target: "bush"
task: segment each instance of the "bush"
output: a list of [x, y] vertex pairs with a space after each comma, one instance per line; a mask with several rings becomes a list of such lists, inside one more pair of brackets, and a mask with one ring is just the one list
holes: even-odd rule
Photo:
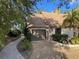
[[4, 47], [6, 44], [6, 39], [3, 33], [0, 33], [0, 49]]
[[53, 40], [54, 40], [61, 43], [67, 43], [67, 41], [68, 35], [62, 34], [64, 35], [55, 34], [53, 36], [52, 34]]
[[14, 31], [10, 31], [8, 34], [9, 37], [16, 37], [20, 35], [22, 33], [18, 30], [12, 30]]
[[5, 46], [7, 41], [5, 35], [6, 37], [5, 33], [1, 32], [0, 33], [0, 52]]
[[31, 33], [28, 33], [27, 37], [25, 38], [30, 41], [31, 41], [31, 35], [32, 37]]
[[28, 50], [26, 49], [31, 49], [32, 45], [30, 41], [25, 38], [25, 39], [21, 41], [20, 45], [20, 49], [23, 51]]
[[71, 39], [70, 43], [71, 41], [71, 44], [79, 44], [79, 37], [75, 36]]
[[28, 28], [24, 28], [23, 32], [25, 37], [26, 37], [27, 40], [31, 41], [31, 34]]
[[27, 37], [29, 32], [29, 29], [25, 27], [23, 30], [23, 33], [25, 37]]

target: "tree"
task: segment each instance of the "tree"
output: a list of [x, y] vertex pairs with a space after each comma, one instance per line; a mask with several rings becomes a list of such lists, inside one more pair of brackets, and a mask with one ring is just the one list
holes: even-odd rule
[[75, 11], [77, 10], [73, 10], [69, 12], [68, 12], [66, 16], [64, 17], [66, 17], [63, 23], [64, 28], [65, 27], [69, 27], [74, 29], [74, 37], [76, 34], [76, 30], [78, 26], [79, 28], [79, 12]]
[[[52, 3], [57, 2], [59, 2], [55, 4], [57, 4], [57, 8], [59, 9], [64, 6], [67, 10], [68, 9], [70, 8], [69, 5], [72, 1], [73, 0], [47, 0], [47, 2], [54, 2]], [[78, 0], [74, 0], [76, 1]]]
[[33, 0], [0, 0], [0, 47], [3, 47], [4, 46], [6, 41], [5, 36], [7, 34], [11, 28], [12, 24], [13, 21], [17, 21], [23, 25], [24, 25], [24, 20], [23, 20], [25, 16], [29, 16], [31, 13], [32, 15], [33, 9], [32, 7], [34, 7], [32, 6], [36, 4], [36, 0], [31, 1]]

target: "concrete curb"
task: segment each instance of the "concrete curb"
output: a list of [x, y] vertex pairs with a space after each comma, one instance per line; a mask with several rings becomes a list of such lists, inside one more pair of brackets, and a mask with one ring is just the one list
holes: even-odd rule
[[64, 46], [71, 48], [79, 48], [79, 45], [78, 44], [74, 45], [68, 44], [61, 44]]
[[57, 47], [58, 45], [61, 46], [71, 48], [79, 48], [79, 44], [74, 44], [76, 45], [70, 44], [64, 44], [54, 41], [56, 44]]

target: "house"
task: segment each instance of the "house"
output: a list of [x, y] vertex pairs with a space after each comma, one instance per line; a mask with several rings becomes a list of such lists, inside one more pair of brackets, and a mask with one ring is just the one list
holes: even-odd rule
[[[30, 28], [30, 32], [35, 36], [41, 39], [44, 39], [51, 40], [51, 35], [54, 34], [55, 34], [55, 28], [57, 28], [61, 26], [62, 25], [65, 18], [64, 15], [66, 14], [61, 14], [60, 12], [56, 10], [55, 12], [48, 13], [48, 12], [34, 13], [33, 17], [32, 15], [31, 18], [27, 21], [32, 25], [28, 28]], [[70, 39], [73, 35], [73, 29], [71, 30], [68, 28], [64, 29], [66, 28], [62, 28], [61, 34], [67, 34], [69, 37]]]

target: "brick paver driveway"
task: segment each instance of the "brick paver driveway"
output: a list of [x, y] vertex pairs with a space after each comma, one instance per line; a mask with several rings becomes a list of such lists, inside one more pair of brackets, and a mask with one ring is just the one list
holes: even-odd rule
[[[54, 43], [53, 43], [43, 40], [45, 41], [42, 40], [40, 41], [32, 41], [33, 48], [32, 53], [29, 59], [67, 59], [65, 55], [61, 52], [60, 52], [56, 49], [55, 48], [59, 47], [54, 45], [56, 44]], [[60, 49], [61, 49], [61, 48], [60, 47]]]

